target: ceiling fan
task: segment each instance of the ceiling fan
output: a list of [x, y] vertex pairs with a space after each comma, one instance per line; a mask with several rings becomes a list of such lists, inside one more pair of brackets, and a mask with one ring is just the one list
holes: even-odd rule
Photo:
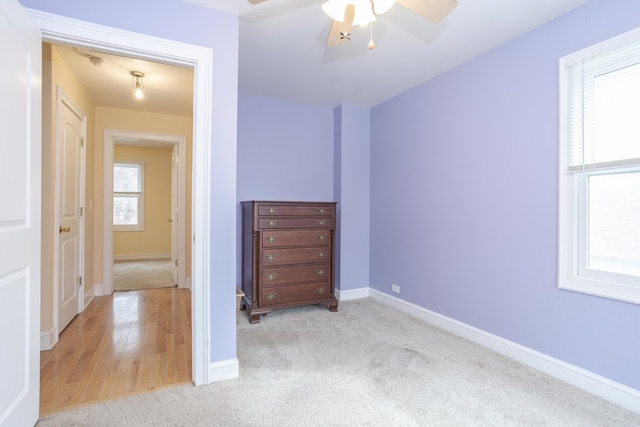
[[[439, 23], [457, 6], [457, 0], [327, 0], [322, 6], [323, 11], [333, 20], [326, 42], [326, 46], [335, 46], [349, 42], [353, 25], [366, 25], [377, 20], [375, 15], [379, 15], [390, 9], [396, 2], [432, 22]], [[262, 3], [267, 0], [247, 0], [252, 4]], [[372, 37], [369, 43], [369, 49], [374, 49]]]

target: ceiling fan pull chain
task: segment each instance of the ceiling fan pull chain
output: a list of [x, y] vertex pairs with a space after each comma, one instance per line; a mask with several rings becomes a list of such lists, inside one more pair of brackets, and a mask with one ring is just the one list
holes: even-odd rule
[[375, 47], [375, 45], [373, 41], [373, 22], [371, 22], [370, 25], [370, 40], [368, 45], [368, 49], [372, 51]]

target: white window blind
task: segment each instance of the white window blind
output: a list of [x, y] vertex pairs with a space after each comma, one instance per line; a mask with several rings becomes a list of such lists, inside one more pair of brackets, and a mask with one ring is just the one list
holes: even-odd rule
[[572, 60], [568, 65], [569, 102], [568, 121], [568, 148], [569, 172], [601, 170], [640, 165], [640, 40], [622, 48], [615, 49], [603, 54]]

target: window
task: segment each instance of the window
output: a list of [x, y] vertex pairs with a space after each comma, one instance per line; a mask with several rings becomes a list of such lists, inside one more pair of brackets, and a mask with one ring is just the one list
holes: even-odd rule
[[144, 162], [119, 162], [114, 164], [113, 168], [113, 219], [114, 231], [140, 231], [144, 230]]
[[559, 189], [559, 287], [640, 304], [640, 29], [625, 34], [561, 59], [560, 64], [561, 99], [561, 119]]

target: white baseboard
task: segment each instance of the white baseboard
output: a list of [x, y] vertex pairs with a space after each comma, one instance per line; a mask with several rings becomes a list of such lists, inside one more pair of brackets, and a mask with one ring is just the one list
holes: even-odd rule
[[342, 291], [336, 288], [335, 292], [336, 298], [340, 301], [346, 301], [365, 298], [371, 296], [369, 292], [370, 288], [367, 287], [363, 288], [354, 289], [346, 290]]
[[209, 363], [208, 383], [212, 383], [229, 379], [238, 378], [239, 376], [239, 362], [237, 358], [217, 362]]
[[104, 293], [104, 286], [101, 284], [95, 284], [94, 287], [94, 295], [97, 296], [101, 296], [108, 295]]
[[526, 347], [466, 324], [376, 290], [369, 288], [369, 295], [376, 300], [405, 312], [427, 322], [506, 356], [605, 399], [624, 407], [636, 413], [640, 413], [640, 391], [616, 382], [586, 370]]
[[167, 259], [171, 259], [171, 253], [152, 253], [150, 254], [134, 254], [114, 255], [113, 258], [114, 261], [123, 261], [144, 260], [152, 260]]
[[54, 347], [57, 341], [58, 334], [54, 332], [56, 332], [55, 327], [52, 326], [49, 331], [41, 331], [40, 336], [40, 351], [45, 351], [50, 350]]
[[83, 309], [83, 310], [87, 308], [88, 304], [89, 305], [96, 295], [95, 294], [95, 289], [96, 291], [95, 284], [91, 289], [84, 294]]
[[186, 278], [183, 286], [178, 286], [181, 288], [187, 289], [191, 289], [191, 285], [192, 283], [191, 278]]

